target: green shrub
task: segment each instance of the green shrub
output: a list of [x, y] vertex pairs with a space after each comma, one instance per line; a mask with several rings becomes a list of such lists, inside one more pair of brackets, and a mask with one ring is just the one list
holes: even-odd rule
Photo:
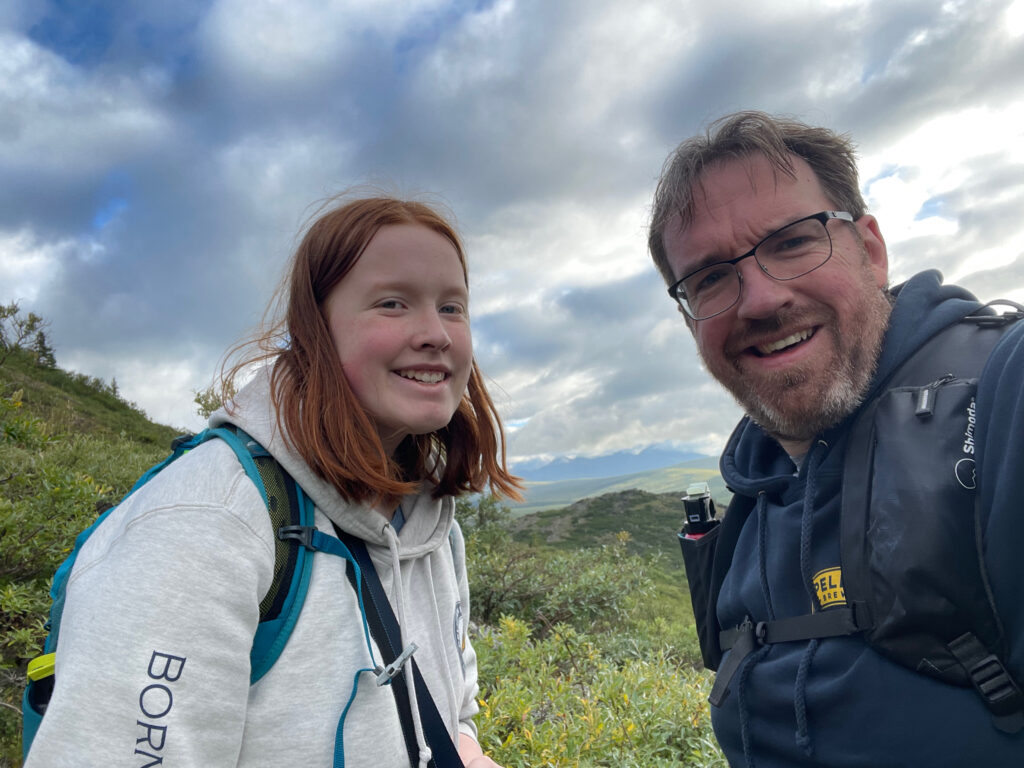
[[52, 574], [70, 552], [76, 535], [90, 525], [102, 510], [118, 502], [142, 472], [161, 458], [165, 451], [129, 440], [65, 432], [27, 411], [20, 391], [0, 399], [0, 596], [0, 766], [20, 764], [20, 702], [27, 662], [42, 651], [50, 600], [48, 595]]
[[506, 529], [492, 525], [471, 532], [467, 539], [467, 559], [471, 564], [469, 575], [474, 617], [481, 623], [494, 624], [503, 615], [513, 615], [524, 621], [536, 635], [543, 636], [557, 624], [566, 624], [577, 629], [607, 629], [621, 624], [636, 601], [648, 595], [652, 589], [643, 560], [627, 553], [628, 536], [621, 535], [605, 545], [594, 549], [563, 551], [535, 548], [513, 541]]
[[[514, 542], [507, 530], [507, 510], [486, 497], [482, 505], [461, 508], [467, 532], [467, 562], [473, 599], [474, 641], [480, 664], [480, 740], [487, 751], [506, 768], [521, 766], [726, 766], [711, 736], [706, 699], [710, 676], [696, 669], [699, 657], [678, 569], [667, 568], [659, 559], [631, 554], [628, 535], [608, 535], [603, 545], [586, 549], [551, 550]], [[75, 537], [106, 507], [119, 501], [143, 472], [167, 454], [166, 441], [148, 442], [163, 429], [153, 424], [129, 437], [123, 410], [94, 432], [77, 428], [86, 422], [75, 404], [48, 401], [32, 412], [20, 393], [4, 396], [23, 383], [0, 389], [0, 767], [20, 765], [20, 703], [26, 662], [41, 651], [51, 575], [70, 551]], [[82, 401], [92, 409], [100, 403], [93, 382], [75, 383], [90, 388]], [[21, 376], [16, 355], [0, 373]], [[62, 370], [37, 369], [42, 377], [68, 377]]]
[[599, 645], [599, 638], [560, 625], [543, 638], [534, 638], [525, 622], [506, 616], [495, 629], [481, 632], [474, 642], [479, 659], [480, 711], [477, 720], [481, 745], [502, 766], [607, 766], [645, 768], [661, 766], [727, 766], [711, 734], [707, 699], [710, 676], [664, 657], [636, 658], [620, 662], [608, 658]]
[[602, 547], [569, 551], [534, 548], [515, 542], [500, 524], [471, 528], [467, 536], [467, 555], [474, 621], [479, 670], [481, 712], [477, 719], [482, 746], [500, 765], [512, 766], [726, 766], [711, 732], [707, 698], [712, 677], [701, 670], [693, 623], [684, 612], [685, 590], [678, 585], [678, 573], [666, 567], [658, 556], [629, 555], [629, 536], [620, 533]]

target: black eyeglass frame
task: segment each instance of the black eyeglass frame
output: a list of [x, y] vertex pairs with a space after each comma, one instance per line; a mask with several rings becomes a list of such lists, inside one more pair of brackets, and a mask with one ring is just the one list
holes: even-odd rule
[[[684, 282], [697, 273], [709, 268], [724, 265], [736, 266], [740, 261], [753, 256], [761, 271], [774, 280], [785, 281], [796, 279], [816, 270], [829, 261], [833, 252], [832, 240], [827, 228], [827, 222], [831, 220], [840, 220], [852, 223], [856, 220], [851, 213], [843, 211], [823, 211], [809, 215], [788, 223], [766, 235], [749, 251], [735, 258], [707, 264], [688, 273], [667, 288], [668, 294], [691, 320], [698, 321], [712, 318], [729, 310], [738, 302], [742, 294], [742, 275], [736, 270], [739, 286], [735, 301], [722, 309], [702, 317], [695, 317], [687, 307], [679, 290]], [[811, 269], [791, 277], [781, 278], [771, 275], [756, 257], [756, 253], [760, 246], [787, 228], [808, 220], [817, 220], [822, 224], [829, 239], [829, 255], [819, 264]]]

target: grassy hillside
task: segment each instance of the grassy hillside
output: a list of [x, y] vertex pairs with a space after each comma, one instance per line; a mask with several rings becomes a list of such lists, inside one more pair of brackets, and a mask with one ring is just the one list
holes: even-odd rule
[[114, 383], [108, 384], [98, 379], [56, 368], [47, 368], [36, 365], [31, 354], [16, 350], [0, 367], [0, 395], [9, 395], [17, 391], [22, 391], [25, 413], [44, 422], [52, 434], [88, 434], [99, 437], [123, 437], [136, 442], [164, 447], [181, 431], [170, 427], [153, 423], [132, 403], [127, 402], [119, 396]]
[[[607, 543], [617, 532], [624, 531], [629, 534], [628, 550], [637, 554], [661, 553], [669, 556], [672, 562], [680, 558], [677, 534], [683, 520], [682, 492], [656, 494], [637, 489], [630, 489], [579, 500], [564, 508], [546, 510], [512, 519], [510, 525], [516, 540], [536, 542], [564, 549], [592, 547]], [[721, 491], [713, 494], [719, 516], [723, 513], [729, 497], [723, 486]]]
[[[588, 500], [561, 511], [532, 516], [517, 522], [519, 542], [501, 524], [467, 531], [467, 562], [476, 606], [493, 606], [489, 622], [477, 615], [473, 636], [479, 659], [481, 712], [477, 719], [481, 742], [501, 765], [560, 765], [659, 768], [684, 764], [707, 768], [726, 765], [710, 733], [708, 703], [710, 676], [699, 668], [695, 632], [673, 537], [682, 513], [677, 492], [661, 496], [634, 490]], [[0, 369], [0, 768], [21, 766], [20, 701], [27, 662], [40, 652], [49, 605], [49, 580], [76, 537], [107, 506], [118, 501], [144, 470], [164, 457], [176, 430], [149, 422], [137, 408], [121, 399], [112, 384], [54, 369], [38, 368], [29, 356], [13, 356]], [[665, 550], [671, 558], [648, 556]]]
[[646, 491], [653, 494], [675, 493], [680, 497], [688, 485], [694, 482], [708, 482], [715, 498], [728, 495], [718, 471], [718, 458], [704, 458], [685, 462], [666, 468], [605, 478], [578, 479], [553, 482], [532, 482], [527, 484], [525, 503], [514, 505], [513, 514], [517, 516], [566, 507], [581, 499], [635, 489]]
[[49, 579], [67, 554], [76, 534], [91, 524], [101, 510], [121, 499], [142, 472], [165, 456], [176, 430], [150, 422], [138, 408], [120, 398], [112, 384], [57, 369], [37, 366], [29, 353], [13, 352], [0, 367], [0, 767], [20, 765], [20, 701], [26, 662], [39, 653], [45, 634], [43, 625], [49, 609]]

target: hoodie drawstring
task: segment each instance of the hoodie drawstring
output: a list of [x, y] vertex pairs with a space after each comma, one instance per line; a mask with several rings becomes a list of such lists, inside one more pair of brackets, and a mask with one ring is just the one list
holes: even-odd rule
[[768, 620], [775, 620], [773, 603], [771, 598], [769, 582], [767, 572], [767, 529], [768, 525], [767, 516], [767, 498], [764, 491], [759, 491], [757, 502], [758, 535], [757, 548], [760, 584], [767, 611]]
[[[802, 580], [810, 601], [812, 613], [816, 612], [815, 595], [813, 589], [811, 556], [813, 537], [813, 516], [817, 482], [817, 473], [829, 446], [822, 441], [813, 445], [806, 458], [806, 482], [800, 524], [799, 566]], [[809, 731], [807, 716], [806, 684], [811, 664], [821, 642], [814, 637], [809, 642], [800, 660], [794, 685], [794, 706], [797, 729], [795, 733], [795, 742], [808, 757], [813, 754], [813, 744]], [[765, 645], [749, 655], [739, 672], [737, 684], [738, 710], [741, 741], [747, 768], [755, 768], [755, 762], [751, 747], [749, 729], [749, 717], [745, 691], [748, 678], [753, 668], [769, 651], [771, 645]], [[757, 522], [757, 553], [760, 585], [766, 609], [768, 623], [776, 621], [767, 572], [767, 550], [768, 506], [765, 491], [758, 493], [756, 508]]]
[[[401, 574], [397, 535], [394, 529], [390, 524], [385, 524], [384, 529], [391, 558], [394, 602], [397, 608], [399, 629], [399, 645], [405, 649], [405, 643], [403, 637], [406, 624], [406, 606]], [[409, 682], [408, 689], [415, 735], [419, 752], [419, 768], [427, 768], [432, 756], [432, 752], [425, 739], [419, 709], [415, 685], [412, 681], [413, 677], [410, 671], [408, 676]]]
[[[813, 589], [810, 560], [813, 529], [813, 512], [817, 481], [816, 474], [828, 445], [824, 441], [820, 441], [810, 449], [807, 459], [807, 470], [804, 500], [801, 519], [800, 562], [801, 576], [810, 601], [812, 613], [817, 612], [816, 598]], [[801, 658], [796, 677], [794, 691], [794, 707], [797, 726], [795, 738], [797, 744], [808, 757], [813, 753], [813, 747], [807, 721], [806, 682], [812, 660], [819, 646], [819, 640], [815, 638], [810, 640]], [[820, 445], [823, 450], [816, 450]]]

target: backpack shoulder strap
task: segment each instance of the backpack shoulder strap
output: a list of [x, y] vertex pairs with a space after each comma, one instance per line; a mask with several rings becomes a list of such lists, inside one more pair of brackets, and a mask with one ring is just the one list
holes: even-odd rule
[[[944, 384], [954, 387], [957, 380], [970, 387], [961, 397], [946, 389], [941, 394], [952, 399], [957, 417], [974, 424], [974, 388], [984, 371], [989, 357], [1007, 329], [1024, 316], [1024, 306], [998, 300], [1015, 308], [998, 316], [988, 305], [939, 332], [893, 372], [879, 395], [860, 412], [850, 429], [844, 464], [841, 533], [844, 585], [848, 599], [864, 601], [870, 615], [865, 628], [869, 644], [899, 662], [953, 684], [975, 687], [992, 713], [997, 727], [1010, 733], [1024, 728], [1024, 697], [999, 658], [1005, 636], [992, 598], [979, 544], [969, 550], [937, 535], [917, 536], [915, 529], [905, 529], [900, 539], [907, 550], [925, 558], [920, 567], [936, 568], [935, 559], [958, 574], [954, 580], [931, 579], [931, 588], [957, 610], [960, 623], [949, 623], [945, 606], [940, 612], [933, 601], [932, 611], [904, 614], [891, 607], [896, 600], [906, 602], [907, 585], [884, 567], [872, 548], [867, 531], [900, 524], [907, 517], [889, 503], [893, 488], [874, 489], [888, 479], [874, 475], [879, 461], [888, 466], [893, 460], [906, 471], [912, 456], [918, 465], [941, 466], [951, 457], [959, 487], [946, 487], [952, 480], [944, 474], [917, 473], [932, 480], [917, 498], [932, 514], [945, 519], [944, 530], [958, 530], [957, 539], [969, 541], [972, 518], [976, 537], [980, 518], [979, 499], [973, 492], [974, 452], [968, 457], [961, 453], [963, 420], [953, 432], [952, 445], [947, 445], [949, 430], [929, 431], [928, 424], [947, 424], [951, 415], [936, 398]], [[925, 447], [946, 446], [934, 457]], [[910, 626], [916, 631], [911, 643], [904, 639]], [[946, 635], [954, 625], [961, 634], [951, 639]]]
[[314, 504], [294, 480], [260, 443], [236, 426], [227, 424], [212, 431], [232, 448], [246, 472], [253, 481], [264, 500], [275, 536], [275, 553], [274, 574], [270, 588], [260, 603], [260, 618], [250, 655], [250, 683], [254, 683], [268, 672], [282, 652], [298, 619], [308, 588], [313, 559], [310, 550], [279, 533], [290, 526], [314, 527]]
[[[258, 442], [233, 425], [224, 425], [192, 435], [184, 435], [172, 441], [170, 455], [141, 475], [121, 503], [172, 463], [196, 447], [213, 438], [222, 439], [233, 451], [247, 474], [254, 482], [267, 508], [275, 533], [288, 524], [313, 524], [313, 505], [294, 481]], [[302, 606], [308, 584], [312, 559], [303, 547], [293, 546], [277, 537], [273, 584], [260, 606], [260, 620], [250, 656], [252, 683], [259, 679], [275, 662], [288, 639]], [[52, 692], [54, 660], [66, 595], [67, 583], [81, 548], [94, 532], [117, 506], [107, 510], [77, 536], [71, 552], [55, 573], [50, 593], [51, 604], [43, 655], [29, 664], [29, 680], [23, 699], [23, 755], [27, 755]]]
[[[1018, 320], [1024, 316], [1024, 306], [1005, 300], [998, 300], [989, 303], [957, 322], [941, 330], [896, 368], [886, 383], [886, 389], [901, 386], [924, 386], [945, 375], [976, 378], [980, 376], [986, 362], [996, 344], [1006, 331]], [[991, 308], [997, 305], [1008, 305], [1015, 308], [1002, 314], [994, 314]]]
[[841, 537], [843, 550], [843, 581], [848, 595], [868, 595], [870, 581], [863, 545], [873, 485], [873, 453], [876, 442], [874, 427], [876, 411], [883, 393], [902, 387], [916, 387], [922, 389], [918, 399], [919, 418], [926, 416], [932, 406], [933, 386], [944, 378], [978, 379], [993, 349], [1005, 331], [1024, 314], [1024, 308], [997, 316], [986, 306], [939, 331], [893, 371], [875, 398], [863, 406], [850, 425], [843, 468]]

